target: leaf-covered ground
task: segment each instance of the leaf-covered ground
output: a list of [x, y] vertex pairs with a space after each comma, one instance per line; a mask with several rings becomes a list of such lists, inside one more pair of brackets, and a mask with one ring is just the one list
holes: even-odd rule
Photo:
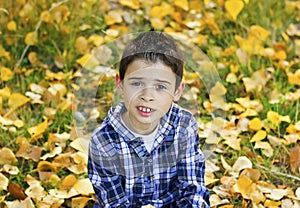
[[184, 48], [189, 60], [184, 76], [187, 88], [180, 103], [195, 113], [199, 126], [199, 134], [202, 140], [201, 148], [206, 156], [206, 182], [211, 192], [211, 207], [300, 207], [300, 123], [299, 119], [300, 77], [300, 1], [268, 0], [156, 0], [152, 1], [134, 0], [76, 0], [53, 1], [18, 0], [8, 1], [0, 0], [0, 207], [91, 207], [95, 197], [87, 176], [87, 150], [90, 134], [94, 127], [100, 124], [108, 109], [117, 99], [115, 92], [114, 78], [117, 67], [118, 49], [126, 43], [126, 35], [153, 29], [171, 34]]

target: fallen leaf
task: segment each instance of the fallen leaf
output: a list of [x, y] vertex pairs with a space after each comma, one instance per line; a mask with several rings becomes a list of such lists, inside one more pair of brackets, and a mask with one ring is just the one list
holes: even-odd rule
[[48, 121], [46, 119], [45, 121], [35, 126], [31, 127], [27, 129], [30, 134], [32, 138], [38, 137], [39, 135], [43, 134], [46, 129], [47, 129], [48, 125]]
[[290, 84], [299, 85], [300, 85], [300, 70], [298, 70], [294, 73], [289, 72], [287, 73], [288, 77], [288, 81]]
[[140, 4], [139, 0], [119, 0], [119, 3], [123, 5], [124, 6], [126, 6], [132, 9], [136, 10], [140, 8]]
[[89, 179], [88, 178], [84, 178], [84, 179], [77, 180], [77, 181], [74, 185], [73, 187], [78, 193], [83, 195], [86, 196], [93, 194], [94, 194], [94, 190], [92, 185]]
[[30, 32], [26, 35], [25, 40], [25, 44], [32, 46], [37, 44], [38, 40], [38, 36], [36, 32]]
[[91, 199], [87, 197], [75, 197], [73, 198], [72, 199], [72, 208], [84, 208], [89, 200]]
[[17, 25], [15, 21], [13, 20], [12, 20], [8, 22], [7, 25], [7, 29], [10, 31], [16, 31], [17, 29]]
[[2, 168], [3, 169], [0, 169], [1, 172], [7, 173], [11, 175], [16, 175], [20, 172], [17, 166], [14, 166], [9, 164], [5, 164]]
[[261, 149], [263, 154], [264, 154], [269, 157], [273, 156], [274, 151], [270, 144], [267, 142], [257, 141], [256, 143], [255, 141], [254, 149]]
[[260, 130], [262, 127], [262, 122], [257, 116], [255, 119], [254, 117], [251, 121], [250, 119], [248, 126], [249, 124], [249, 129], [256, 131]]
[[265, 137], [266, 139], [267, 133], [267, 132], [263, 130], [258, 130], [260, 131], [257, 131], [255, 135], [251, 138], [250, 142], [257, 142], [263, 140]]
[[14, 110], [23, 105], [27, 103], [30, 99], [23, 95], [19, 93], [14, 93], [9, 96], [8, 105], [11, 109], [12, 110]]
[[20, 200], [24, 200], [27, 197], [20, 186], [17, 184], [10, 182], [8, 185], [8, 191], [10, 194], [11, 195], [16, 198]]
[[226, 11], [227, 11], [234, 21], [236, 21], [238, 15], [242, 10], [244, 8], [244, 4], [242, 0], [229, 0], [225, 2], [225, 7]]
[[266, 194], [266, 197], [272, 200], [273, 200], [277, 201], [282, 199], [285, 196], [289, 194], [290, 194], [290, 190], [286, 189], [279, 189], [275, 188], [277, 189], [273, 189], [270, 194]]
[[232, 167], [233, 170], [237, 172], [238, 172], [244, 169], [248, 168], [252, 168], [252, 163], [246, 156], [242, 156], [238, 158]]
[[110, 11], [106, 14], [105, 15], [106, 24], [109, 25], [118, 24], [116, 23], [121, 23], [123, 21], [122, 16], [122, 10], [112, 10]]
[[0, 164], [4, 165], [5, 164], [10, 164], [14, 163], [18, 161], [14, 154], [11, 150], [11, 149], [5, 147], [1, 149], [0, 150]]
[[0, 174], [0, 191], [7, 190], [8, 184], [9, 184], [9, 180], [6, 176], [1, 173]]
[[241, 172], [240, 176], [245, 175], [249, 178], [254, 182], [257, 182], [259, 179], [261, 175], [259, 170], [257, 169], [250, 168], [246, 168]]
[[300, 147], [299, 145], [294, 147], [290, 150], [290, 165], [292, 172], [296, 173], [300, 173]]
[[74, 185], [77, 181], [77, 179], [75, 175], [73, 174], [69, 174], [71, 175], [66, 176], [63, 180], [61, 184], [59, 186], [60, 189], [65, 190], [70, 190]]
[[7, 81], [13, 78], [14, 74], [10, 69], [2, 66], [0, 70], [0, 74], [2, 82], [3, 81]]
[[188, 11], [189, 7], [189, 3], [188, 0], [174, 0], [174, 5], [184, 10], [184, 11]]

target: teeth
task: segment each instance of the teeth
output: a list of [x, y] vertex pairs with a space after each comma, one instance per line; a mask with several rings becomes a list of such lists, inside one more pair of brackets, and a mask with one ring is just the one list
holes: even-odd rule
[[139, 110], [145, 112], [149, 113], [151, 110], [150, 108], [143, 107], [139, 107]]

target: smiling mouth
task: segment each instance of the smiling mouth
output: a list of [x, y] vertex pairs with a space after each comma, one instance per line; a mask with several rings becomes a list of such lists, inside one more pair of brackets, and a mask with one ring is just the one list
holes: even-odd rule
[[137, 109], [142, 112], [145, 113], [149, 113], [153, 111], [153, 109], [143, 106], [138, 106]]

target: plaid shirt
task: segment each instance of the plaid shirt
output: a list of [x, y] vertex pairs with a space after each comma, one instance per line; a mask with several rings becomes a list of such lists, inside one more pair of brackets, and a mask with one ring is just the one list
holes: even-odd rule
[[122, 124], [120, 116], [125, 108], [123, 102], [114, 108], [111, 108], [108, 115], [101, 125], [93, 132], [90, 143], [88, 168], [89, 176], [98, 199], [93, 207], [110, 207], [115, 208], [140, 207], [144, 205], [150, 204], [156, 207], [198, 207], [209, 207], [209, 192], [204, 183], [204, 175], [205, 163], [203, 154], [199, 149], [199, 140], [196, 123], [191, 113], [182, 109], [177, 105], [174, 102], [167, 114], [161, 118], [158, 131], [154, 140], [152, 151], [148, 153], [141, 137], [136, 137]]

